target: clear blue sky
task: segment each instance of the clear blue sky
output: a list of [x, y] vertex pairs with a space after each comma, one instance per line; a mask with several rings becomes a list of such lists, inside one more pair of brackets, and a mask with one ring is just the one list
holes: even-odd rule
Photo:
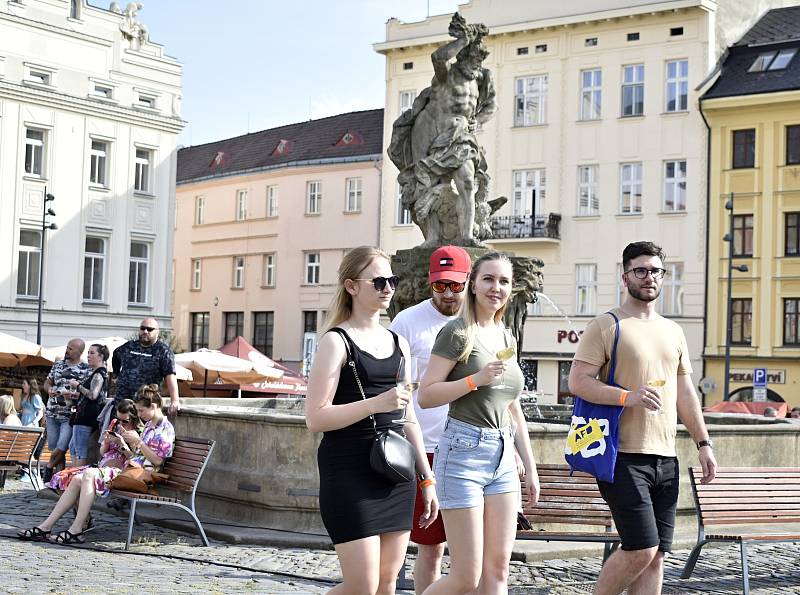
[[[408, 22], [424, 19], [430, 5], [430, 14], [442, 14], [455, 11], [459, 2], [455, 0], [248, 0], [209, 1], [143, 0], [144, 7], [138, 18], [149, 27], [151, 40], [164, 46], [167, 54], [176, 58], [184, 64], [182, 115], [188, 123], [179, 140], [180, 145], [194, 145], [281, 125], [348, 111], [384, 107], [385, 58], [372, 50], [372, 44], [385, 40], [385, 22], [392, 16]], [[107, 0], [91, 0], [91, 4], [108, 7]]]

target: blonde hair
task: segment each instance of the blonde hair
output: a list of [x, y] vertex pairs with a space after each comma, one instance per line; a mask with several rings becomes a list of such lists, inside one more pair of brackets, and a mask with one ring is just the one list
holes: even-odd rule
[[347, 320], [352, 315], [352, 297], [345, 288], [345, 281], [349, 279], [356, 279], [363, 270], [369, 266], [374, 259], [383, 258], [389, 261], [389, 257], [383, 250], [370, 246], [359, 246], [348, 251], [344, 256], [338, 270], [338, 281], [337, 288], [328, 310], [327, 318], [319, 335], [324, 334], [332, 328]]
[[[478, 328], [477, 321], [477, 310], [476, 297], [472, 289], [480, 268], [484, 262], [496, 260], [504, 261], [512, 265], [507, 253], [493, 251], [486, 253], [475, 261], [472, 266], [468, 281], [467, 296], [460, 310], [460, 317], [463, 321], [464, 328], [458, 331], [459, 336], [464, 336], [464, 348], [456, 360], [466, 362], [474, 346]], [[508, 299], [495, 313], [494, 318], [495, 323], [501, 322], [511, 297], [510, 292]]]
[[16, 413], [13, 397], [9, 395], [2, 395], [0, 398], [0, 415], [4, 418]]

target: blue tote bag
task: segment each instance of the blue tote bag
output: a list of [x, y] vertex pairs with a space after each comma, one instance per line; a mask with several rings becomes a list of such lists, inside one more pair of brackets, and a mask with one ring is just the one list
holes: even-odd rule
[[[600, 481], [613, 482], [615, 465], [618, 451], [619, 433], [619, 420], [624, 408], [622, 406], [593, 404], [576, 395], [565, 450], [565, 458], [572, 471], [582, 471], [590, 474]], [[608, 312], [615, 320], [615, 336], [610, 361], [609, 371], [606, 384], [613, 386], [620, 386], [615, 383], [616, 355], [620, 331], [619, 320], [615, 314]]]

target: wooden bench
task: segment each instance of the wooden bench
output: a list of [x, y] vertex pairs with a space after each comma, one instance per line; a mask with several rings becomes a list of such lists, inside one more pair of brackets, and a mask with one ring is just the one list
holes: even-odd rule
[[209, 543], [195, 510], [195, 499], [196, 489], [215, 444], [213, 440], [189, 438], [176, 438], [172, 456], [166, 460], [162, 471], [170, 477], [167, 481], [156, 486], [159, 492], [165, 489], [175, 493], [176, 497], [111, 490], [109, 496], [130, 500], [130, 508], [125, 549], [129, 549], [132, 535], [137, 504], [142, 503], [175, 506], [190, 513], [205, 547]]
[[[583, 472], [572, 473], [568, 465], [551, 465], [541, 464], [537, 466], [541, 490], [538, 503], [533, 506], [525, 504], [523, 513], [533, 526], [534, 530], [522, 530], [517, 532], [517, 539], [526, 540], [604, 543], [604, 562], [620, 544], [620, 537], [613, 527], [613, 519], [610, 510], [600, 494], [595, 478]], [[557, 530], [549, 527], [545, 530], [538, 530], [534, 528], [541, 524], [554, 525], [573, 526], [575, 530]], [[588, 525], [602, 527], [603, 531], [590, 531], [577, 529]], [[523, 483], [523, 496], [527, 494]]]
[[698, 521], [698, 540], [691, 552], [682, 573], [682, 578], [690, 578], [703, 546], [711, 542], [739, 543], [740, 549], [743, 593], [749, 594], [749, 579], [747, 557], [747, 544], [754, 543], [800, 542], [800, 533], [762, 533], [757, 527], [744, 527], [734, 533], [727, 531], [717, 534], [706, 534], [706, 527], [717, 525], [751, 525], [800, 523], [800, 468], [742, 468], [736, 467], [718, 468], [715, 479], [709, 484], [701, 484], [702, 468], [690, 466], [689, 473]]
[[4, 487], [7, 474], [14, 471], [19, 467], [27, 470], [29, 474], [33, 475], [33, 467], [34, 453], [43, 437], [43, 432], [42, 428], [33, 427], [13, 426], [0, 425], [0, 490]]

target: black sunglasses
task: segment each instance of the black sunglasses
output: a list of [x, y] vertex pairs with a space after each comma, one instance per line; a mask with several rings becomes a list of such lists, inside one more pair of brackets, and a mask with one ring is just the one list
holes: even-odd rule
[[378, 276], [372, 279], [367, 279], [361, 278], [353, 279], [353, 281], [367, 281], [372, 283], [374, 287], [377, 291], [383, 291], [388, 283], [391, 290], [395, 290], [400, 282], [400, 277], [396, 276], [386, 277]]
[[139, 330], [143, 331], [152, 332], [157, 329], [155, 327], [151, 327], [142, 325], [142, 326], [139, 327]]

